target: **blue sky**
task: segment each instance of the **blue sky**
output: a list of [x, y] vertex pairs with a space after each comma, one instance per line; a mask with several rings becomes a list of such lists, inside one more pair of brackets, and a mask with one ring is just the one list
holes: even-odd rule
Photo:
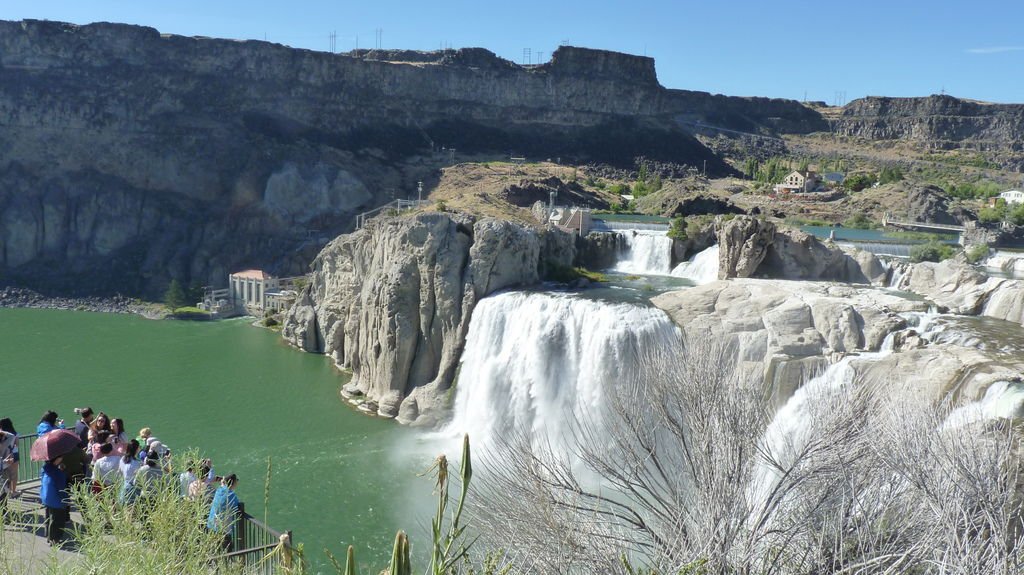
[[655, 56], [660, 82], [667, 87], [746, 95], [834, 101], [844, 93], [847, 100], [866, 95], [920, 96], [944, 92], [961, 97], [1002, 102], [1024, 102], [1024, 2], [1019, 0], [955, 2], [950, 0], [868, 0], [855, 2], [739, 1], [548, 1], [524, 0], [501, 2], [450, 0], [403, 2], [391, 0], [228, 1], [214, 0], [0, 0], [0, 19], [36, 18], [81, 23], [112, 21], [148, 25], [169, 33], [269, 40], [298, 47], [328, 50], [330, 32], [336, 32], [338, 50], [373, 46], [380, 28], [384, 47], [423, 49], [481, 46], [521, 63], [525, 47], [531, 49], [532, 59], [545, 58], [561, 43]]

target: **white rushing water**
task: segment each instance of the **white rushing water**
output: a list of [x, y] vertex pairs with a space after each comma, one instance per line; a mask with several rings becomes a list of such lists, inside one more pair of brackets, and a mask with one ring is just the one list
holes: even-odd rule
[[621, 255], [613, 270], [625, 273], [648, 275], [668, 275], [671, 270], [672, 246], [672, 239], [667, 236], [667, 232], [646, 230], [636, 230], [619, 232], [626, 242], [626, 250]]
[[661, 310], [629, 304], [604, 302], [558, 293], [507, 292], [483, 299], [474, 309], [458, 378], [453, 418], [444, 433], [451, 436], [469, 433], [478, 445], [490, 444], [495, 436], [516, 429], [529, 432], [534, 440], [563, 441], [573, 415], [592, 424], [599, 424], [604, 406], [606, 386], [614, 385], [641, 366], [639, 350], [645, 347], [671, 349], [680, 345], [680, 337], [676, 327]]
[[1019, 382], [997, 381], [988, 387], [984, 396], [980, 400], [957, 408], [950, 412], [942, 427], [947, 430], [954, 429], [996, 418], [1019, 418], [1024, 416], [1024, 384]]
[[695, 282], [698, 285], [703, 285], [718, 280], [719, 266], [719, 246], [716, 244], [694, 255], [687, 261], [679, 264], [672, 270], [671, 275], [677, 277], [688, 279]]
[[798, 455], [846, 402], [856, 374], [851, 362], [855, 360], [875, 360], [885, 356], [889, 352], [880, 352], [848, 356], [830, 366], [822, 373], [803, 384], [778, 411], [762, 436], [762, 449], [770, 459], [781, 464], [777, 466], [766, 460], [758, 463], [748, 495], [754, 509], [763, 508], [771, 492], [781, 478], [780, 472], [793, 462]]

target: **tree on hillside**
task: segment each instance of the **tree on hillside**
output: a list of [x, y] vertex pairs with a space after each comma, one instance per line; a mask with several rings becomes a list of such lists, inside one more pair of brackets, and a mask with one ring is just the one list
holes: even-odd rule
[[177, 280], [173, 278], [167, 290], [164, 295], [164, 303], [173, 310], [186, 306], [188, 304], [188, 300], [185, 291]]

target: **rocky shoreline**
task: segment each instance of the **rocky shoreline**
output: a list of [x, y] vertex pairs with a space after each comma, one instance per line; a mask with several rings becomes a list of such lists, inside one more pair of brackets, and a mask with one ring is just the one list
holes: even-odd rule
[[80, 298], [52, 296], [46, 296], [29, 289], [14, 287], [0, 288], [0, 308], [54, 309], [111, 313], [136, 314], [151, 319], [161, 319], [167, 314], [156, 305], [124, 296], [102, 297], [84, 297]]

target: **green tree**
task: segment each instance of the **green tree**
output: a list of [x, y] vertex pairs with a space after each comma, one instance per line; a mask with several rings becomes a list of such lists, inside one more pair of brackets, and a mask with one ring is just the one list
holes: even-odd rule
[[882, 168], [879, 174], [878, 179], [879, 184], [883, 185], [900, 181], [904, 178], [902, 171], [898, 166], [887, 166]]
[[843, 183], [844, 187], [854, 192], [859, 192], [874, 184], [876, 181], [875, 175], [868, 173], [858, 173], [848, 176]]
[[187, 295], [177, 279], [172, 279], [172, 280], [167, 290], [164, 295], [164, 302], [172, 311], [188, 304]]
[[681, 216], [673, 219], [671, 223], [670, 230], [668, 231], [667, 236], [675, 240], [684, 241], [688, 239], [687, 228], [687, 223], [686, 218]]

